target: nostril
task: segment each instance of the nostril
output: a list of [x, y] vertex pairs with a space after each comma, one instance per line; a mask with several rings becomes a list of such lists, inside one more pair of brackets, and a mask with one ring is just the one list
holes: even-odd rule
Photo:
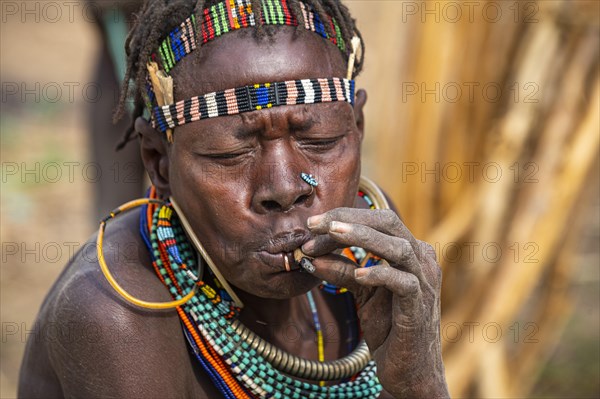
[[275, 211], [280, 212], [278, 211], [288, 210], [296, 206], [300, 205], [304, 203], [309, 199], [310, 195], [300, 195], [294, 202], [294, 203], [289, 206], [282, 206], [278, 201], [272, 200], [265, 200], [261, 202], [263, 209], [267, 211]]
[[282, 209], [280, 204], [278, 202], [271, 200], [265, 200], [267, 201], [262, 201], [262, 205], [265, 210], [270, 211], [278, 211]]
[[311, 195], [302, 195], [297, 198], [297, 199], [294, 203], [294, 205], [299, 205], [307, 201], [310, 196]]

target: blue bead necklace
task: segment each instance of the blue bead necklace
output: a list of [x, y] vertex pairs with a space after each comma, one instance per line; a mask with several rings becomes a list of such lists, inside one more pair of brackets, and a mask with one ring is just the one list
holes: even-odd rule
[[[184, 322], [185, 335], [200, 364], [207, 373], [215, 385], [226, 398], [241, 397], [282, 398], [329, 398], [333, 399], [350, 398], [377, 398], [382, 388], [377, 379], [375, 362], [371, 361], [356, 375], [354, 379], [329, 386], [314, 384], [293, 378], [279, 371], [268, 362], [238, 334], [232, 324], [236, 311], [229, 299], [221, 295], [205, 281], [195, 281], [190, 274], [190, 270], [196, 270], [197, 266], [194, 250], [188, 241], [181, 225], [174, 212], [161, 212], [161, 207], [155, 206], [152, 216], [152, 222], [148, 221], [146, 207], [141, 212], [141, 233], [145, 243], [149, 246], [157, 271], [174, 298], [180, 298], [190, 292], [195, 284], [201, 288], [193, 298], [182, 306], [180, 316]], [[201, 345], [206, 345], [219, 359], [210, 358], [208, 354], [203, 354]], [[318, 322], [318, 316], [314, 311], [313, 316]]]

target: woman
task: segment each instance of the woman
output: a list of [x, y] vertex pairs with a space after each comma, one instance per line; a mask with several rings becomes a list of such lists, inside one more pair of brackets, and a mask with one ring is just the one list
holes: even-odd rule
[[[360, 185], [360, 147], [364, 132], [365, 91], [354, 92], [353, 79], [362, 67], [360, 36], [346, 8], [337, 1], [259, 1], [236, 0], [205, 2], [183, 1], [148, 1], [128, 39], [128, 77], [135, 76], [136, 117], [134, 129], [140, 137], [142, 160], [153, 184], [148, 199], [125, 206], [102, 221], [96, 246], [87, 247], [73, 259], [56, 283], [41, 309], [36, 331], [48, 331], [51, 324], [54, 334], [36, 334], [30, 339], [21, 374], [20, 397], [239, 397], [332, 398], [447, 397], [439, 334], [441, 272], [431, 246], [415, 239], [391, 209], [370, 209], [386, 203], [374, 187]], [[143, 103], [152, 111], [150, 121], [141, 116]], [[143, 202], [142, 210], [114, 216]]]

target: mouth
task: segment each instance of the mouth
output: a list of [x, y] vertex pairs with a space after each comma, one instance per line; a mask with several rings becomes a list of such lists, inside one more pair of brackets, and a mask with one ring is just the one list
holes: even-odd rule
[[286, 261], [285, 257], [287, 257], [287, 262], [289, 266], [289, 272], [293, 272], [301, 270], [300, 266], [295, 262], [292, 252], [285, 252], [273, 254], [265, 251], [258, 251], [257, 255], [261, 262], [269, 266], [278, 272], [288, 272], [286, 265]]
[[303, 230], [295, 233], [286, 233], [278, 235], [269, 240], [269, 242], [258, 251], [257, 254], [261, 261], [278, 271], [297, 271], [302, 269], [295, 260], [293, 252], [311, 239], [311, 234]]

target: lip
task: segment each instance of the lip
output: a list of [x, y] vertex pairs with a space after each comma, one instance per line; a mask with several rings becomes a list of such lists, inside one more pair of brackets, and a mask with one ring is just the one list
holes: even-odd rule
[[257, 256], [261, 262], [269, 266], [279, 272], [287, 272], [285, 269], [285, 265], [283, 257], [287, 255], [290, 262], [291, 269], [290, 272], [300, 270], [300, 267], [296, 263], [291, 253], [281, 253], [273, 254], [266, 251], [257, 251]]
[[291, 268], [290, 272], [302, 269], [296, 263], [293, 254], [294, 250], [301, 247], [303, 244], [311, 239], [310, 233], [304, 230], [298, 230], [294, 232], [288, 232], [276, 235], [270, 239], [267, 244], [260, 248], [257, 252], [257, 254], [261, 261], [271, 267], [279, 271], [285, 271], [285, 265], [284, 256], [287, 256], [290, 263]]
[[258, 250], [273, 254], [290, 253], [311, 239], [311, 235], [308, 231], [302, 230], [296, 230], [298, 231], [278, 234], [269, 240], [267, 244]]

